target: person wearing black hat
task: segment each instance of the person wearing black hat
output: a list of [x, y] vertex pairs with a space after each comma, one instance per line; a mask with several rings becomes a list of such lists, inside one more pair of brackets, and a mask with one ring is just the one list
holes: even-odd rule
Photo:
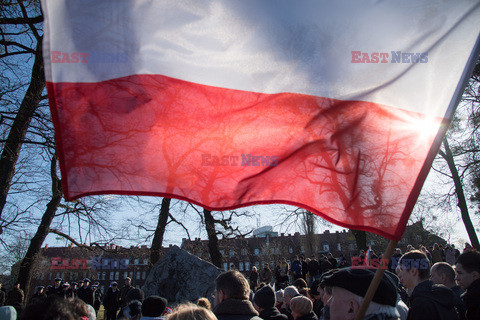
[[58, 277], [54, 279], [54, 285], [53, 287], [49, 287], [46, 293], [48, 295], [46, 296], [51, 296], [56, 295], [62, 297], [64, 296], [65, 291], [62, 285], [62, 279]]
[[254, 308], [259, 312], [259, 317], [265, 320], [287, 320], [287, 316], [280, 313], [278, 309], [275, 306], [276, 302], [275, 293], [273, 289], [268, 285], [258, 290], [255, 294], [253, 300], [254, 304]]
[[163, 319], [162, 316], [165, 311], [167, 304], [166, 299], [159, 296], [153, 295], [146, 298], [142, 304], [141, 310], [142, 312], [142, 318], [139, 320], [152, 320]]
[[83, 286], [77, 290], [77, 296], [87, 304], [93, 306], [94, 298], [94, 292], [90, 286], [90, 279], [86, 278], [83, 281]]
[[[374, 276], [374, 271], [367, 269], [360, 269], [348, 267], [339, 270], [330, 276], [323, 279], [324, 284], [333, 288], [332, 292], [332, 296], [328, 302], [331, 320], [352, 320], [356, 317], [369, 286]], [[399, 315], [396, 309], [397, 295], [395, 286], [391, 279], [384, 274], [381, 280], [378, 288], [363, 319], [394, 320], [398, 319]]]
[[425, 253], [417, 250], [413, 250], [403, 255], [400, 260], [397, 267], [397, 274], [401, 282], [410, 291], [408, 320], [421, 320], [425, 319], [436, 320], [455, 320], [459, 318], [455, 309], [456, 300], [453, 291], [443, 285], [435, 285], [430, 279], [430, 262]]
[[105, 313], [106, 315], [105, 319], [108, 320], [115, 320], [117, 312], [120, 307], [119, 302], [120, 292], [118, 289], [118, 285], [116, 281], [112, 282], [109, 288], [108, 288], [104, 298], [103, 304], [106, 311]]

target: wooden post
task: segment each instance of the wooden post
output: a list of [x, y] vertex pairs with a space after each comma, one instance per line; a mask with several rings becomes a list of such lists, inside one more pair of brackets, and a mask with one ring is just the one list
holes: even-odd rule
[[[367, 291], [362, 304], [356, 317], [355, 320], [362, 320], [375, 293], [386, 270], [382, 268], [382, 264], [381, 263], [376, 271], [375, 275]], [[389, 244], [383, 256], [384, 259], [390, 260], [397, 245], [399, 241], [390, 240]]]

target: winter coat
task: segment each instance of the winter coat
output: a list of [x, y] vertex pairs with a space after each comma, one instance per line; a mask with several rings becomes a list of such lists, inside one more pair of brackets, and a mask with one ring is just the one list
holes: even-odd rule
[[445, 286], [441, 285], [435, 285], [429, 279], [418, 284], [414, 289], [410, 298], [409, 314], [408, 315], [407, 320], [423, 320], [427, 319], [432, 320], [456, 320], [458, 317], [455, 308], [456, 301], [453, 291]]
[[24, 294], [23, 290], [15, 287], [9, 292], [6, 302], [6, 305], [14, 306], [16, 305], [20, 305], [23, 303], [24, 299]]
[[319, 273], [319, 266], [320, 268], [319, 262], [315, 259], [313, 259], [308, 263], [307, 268], [308, 266], [308, 271], [311, 277], [317, 276]]
[[4, 305], [5, 303], [6, 297], [6, 293], [2, 290], [0, 288], [0, 307]]
[[465, 314], [466, 312], [466, 307], [461, 297], [464, 292], [459, 286], [455, 286], [450, 289], [454, 292], [456, 299], [456, 309], [459, 316], [459, 320], [466, 320]]
[[118, 310], [120, 306], [119, 303], [120, 292], [119, 290], [113, 291], [112, 287], [109, 287], [106, 294], [105, 295], [103, 302], [104, 308], [107, 310]]
[[[283, 314], [287, 316], [288, 320], [294, 320], [293, 316], [290, 309], [288, 307], [282, 307], [279, 311]], [[283, 305], [285, 306], [285, 304]]]
[[132, 300], [134, 301], [130, 301], [128, 305], [122, 308], [118, 314], [117, 319], [118, 320], [138, 320], [142, 317], [141, 310], [142, 303], [141, 302], [137, 300]]
[[272, 273], [270, 269], [269, 268], [266, 268], [262, 269], [260, 276], [261, 277], [261, 281], [267, 284], [269, 284], [271, 280], [272, 276]]
[[91, 287], [90, 286], [86, 288], [85, 287], [79, 288], [77, 292], [77, 297], [85, 302], [85, 303], [90, 305], [93, 306], [94, 298], [94, 293]]
[[467, 288], [466, 292], [462, 296], [462, 298], [465, 303], [467, 309], [466, 314], [466, 320], [476, 320], [480, 319], [480, 279], [476, 279], [478, 280], [473, 281], [471, 285]]
[[293, 276], [296, 277], [301, 277], [302, 275], [302, 265], [300, 261], [298, 260], [294, 260], [291, 265], [290, 271], [291, 270]]
[[287, 320], [288, 317], [285, 315], [279, 312], [279, 310], [275, 307], [273, 307], [269, 309], [265, 309], [260, 312], [259, 317], [263, 319], [264, 320]]
[[213, 308], [213, 312], [219, 320], [262, 320], [258, 316], [258, 312], [254, 309], [252, 303], [248, 300], [230, 299], [226, 299]]

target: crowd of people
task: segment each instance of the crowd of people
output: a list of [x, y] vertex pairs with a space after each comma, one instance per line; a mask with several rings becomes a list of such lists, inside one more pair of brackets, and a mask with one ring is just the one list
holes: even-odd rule
[[[169, 303], [165, 298], [154, 295], [146, 297], [141, 289], [133, 287], [130, 278], [126, 278], [121, 289], [114, 280], [104, 295], [95, 283], [91, 286], [89, 278], [70, 285], [57, 278], [53, 286], [37, 288], [24, 308], [23, 304], [24, 296], [18, 285], [5, 297], [0, 294], [0, 303], [5, 298], [7, 306], [0, 307], [0, 319], [67, 319], [78, 320], [95, 319], [102, 303], [105, 310], [104, 319], [121, 319], [148, 320], [155, 319], [188, 320], [344, 320], [355, 319], [360, 310], [368, 288], [376, 272], [371, 262], [378, 257], [369, 249], [358, 256], [361, 262], [351, 265], [343, 258], [334, 259], [332, 255], [321, 256], [318, 260], [313, 257], [305, 259], [301, 256], [295, 258], [291, 263], [284, 259], [278, 262], [273, 271], [267, 263], [260, 271], [254, 266], [247, 278], [232, 265], [231, 270], [221, 273], [215, 280], [213, 297], [201, 297], [196, 301], [173, 305], [173, 310], [169, 308]], [[429, 250], [422, 248], [417, 250], [410, 246], [403, 255], [398, 248], [388, 265], [363, 319], [388, 320], [447, 319], [480, 320], [480, 253], [468, 246], [461, 255], [451, 246], [442, 250], [437, 244]], [[449, 258], [452, 250], [454, 259]]]

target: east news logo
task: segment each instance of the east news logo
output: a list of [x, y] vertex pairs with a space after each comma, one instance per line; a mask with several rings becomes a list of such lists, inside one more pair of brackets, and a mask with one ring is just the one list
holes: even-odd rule
[[351, 63], [428, 63], [428, 52], [420, 53], [414, 53], [398, 51], [384, 52], [373, 52], [371, 53], [359, 51], [351, 51], [352, 58]]

